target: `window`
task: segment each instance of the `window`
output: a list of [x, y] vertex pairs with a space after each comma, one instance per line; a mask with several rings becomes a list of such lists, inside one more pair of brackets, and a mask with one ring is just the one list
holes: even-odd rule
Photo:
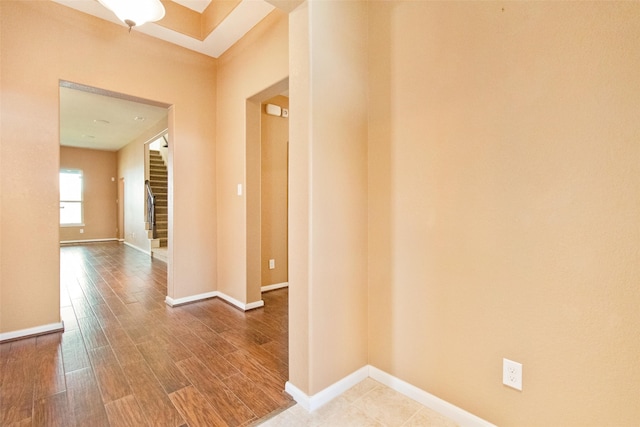
[[82, 225], [83, 221], [83, 175], [81, 170], [60, 170], [60, 225], [66, 226], [75, 225]]

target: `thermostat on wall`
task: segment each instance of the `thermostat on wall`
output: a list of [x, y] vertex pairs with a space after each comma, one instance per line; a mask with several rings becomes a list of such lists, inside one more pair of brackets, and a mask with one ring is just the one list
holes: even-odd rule
[[270, 115], [277, 116], [281, 116], [282, 111], [281, 107], [273, 104], [266, 104], [266, 113]]

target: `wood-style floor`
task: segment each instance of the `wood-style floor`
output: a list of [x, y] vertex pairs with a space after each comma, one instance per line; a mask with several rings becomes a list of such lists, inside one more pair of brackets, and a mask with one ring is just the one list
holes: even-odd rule
[[173, 308], [166, 306], [166, 265], [122, 244], [107, 243], [61, 247], [61, 307], [65, 333], [57, 333], [0, 344], [0, 426], [239, 426], [250, 425], [271, 412], [290, 406], [293, 402], [283, 390], [288, 376], [287, 318], [288, 294], [286, 288], [263, 294], [265, 307], [244, 313], [217, 298]]

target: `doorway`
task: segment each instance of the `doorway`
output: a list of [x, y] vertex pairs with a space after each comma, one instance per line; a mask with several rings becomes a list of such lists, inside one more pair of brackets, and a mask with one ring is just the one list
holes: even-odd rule
[[289, 98], [284, 93], [263, 102], [261, 108], [261, 291], [264, 292], [288, 286], [288, 138], [289, 120], [288, 116]]
[[124, 216], [125, 208], [124, 210], [125, 190], [125, 181], [123, 177], [118, 180], [118, 197], [117, 201], [118, 207], [118, 218], [117, 235], [118, 241], [123, 242], [124, 240]]
[[[288, 286], [288, 160], [288, 77], [248, 99], [246, 103], [246, 193], [247, 302], [260, 301], [262, 292]], [[280, 103], [280, 115], [267, 115], [265, 106], [269, 101]], [[282, 117], [283, 109], [287, 110], [286, 117]], [[263, 141], [263, 130], [267, 140]], [[263, 165], [266, 169], [263, 177]], [[271, 146], [263, 146], [263, 142]]]

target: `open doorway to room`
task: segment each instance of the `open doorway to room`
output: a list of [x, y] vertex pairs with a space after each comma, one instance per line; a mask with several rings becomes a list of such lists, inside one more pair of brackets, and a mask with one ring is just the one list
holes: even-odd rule
[[124, 215], [125, 185], [124, 178], [120, 178], [118, 181], [118, 192], [117, 196], [118, 216], [117, 237], [119, 242], [124, 242]]
[[[62, 244], [80, 244], [101, 241], [118, 241], [150, 255], [151, 244], [147, 228], [145, 206], [145, 180], [148, 161], [145, 157], [145, 143], [167, 134], [169, 105], [66, 81], [60, 81], [60, 169], [71, 177], [80, 177], [80, 193], [71, 200], [61, 200], [61, 218], [67, 221], [60, 224], [60, 240]], [[77, 211], [78, 218], [68, 219], [69, 215], [62, 215], [63, 209]]]
[[264, 292], [288, 286], [288, 167], [289, 123], [288, 112], [289, 106], [288, 91], [263, 102], [261, 108], [261, 291]]
[[[246, 154], [247, 246], [247, 301], [257, 301], [261, 299], [261, 293], [288, 286], [288, 120], [288, 78], [260, 92], [247, 100]], [[271, 106], [267, 112], [267, 105]]]
[[150, 243], [145, 225], [145, 143], [156, 136], [166, 134], [168, 125], [168, 105], [75, 83], [60, 81], [60, 169], [68, 171], [76, 171], [81, 178], [81, 193], [77, 203], [61, 203], [61, 209], [74, 208], [78, 205], [81, 218], [66, 224], [60, 224], [60, 243], [86, 243], [98, 241], [119, 240], [134, 248], [150, 254]]
[[249, 98], [246, 104], [246, 165], [247, 295], [248, 301], [264, 301], [265, 310], [275, 315], [273, 330], [279, 331], [279, 336], [269, 348], [280, 363], [269, 367], [270, 374], [275, 376], [282, 391], [289, 377], [288, 366], [289, 355], [288, 336], [288, 314], [289, 310], [288, 295], [288, 186], [289, 164], [289, 115], [288, 78]]

